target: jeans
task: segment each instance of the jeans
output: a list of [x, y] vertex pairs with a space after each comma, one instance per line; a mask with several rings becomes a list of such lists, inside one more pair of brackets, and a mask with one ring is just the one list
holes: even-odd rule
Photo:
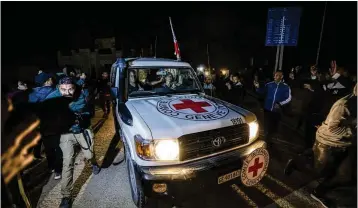
[[73, 189], [73, 175], [74, 171], [75, 153], [75, 145], [79, 144], [83, 153], [85, 158], [91, 161], [92, 165], [96, 163], [93, 149], [93, 143], [91, 143], [89, 147], [88, 143], [87, 143], [83, 133], [78, 134], [74, 134], [70, 133], [71, 134], [65, 134], [61, 135], [60, 142], [60, 147], [63, 153], [63, 165], [61, 185], [61, 193], [63, 197], [70, 197]]

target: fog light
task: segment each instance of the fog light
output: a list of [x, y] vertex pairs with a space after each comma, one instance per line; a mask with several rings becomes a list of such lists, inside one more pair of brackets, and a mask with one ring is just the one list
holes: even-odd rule
[[167, 191], [167, 185], [165, 184], [153, 184], [153, 191], [157, 193], [163, 193]]

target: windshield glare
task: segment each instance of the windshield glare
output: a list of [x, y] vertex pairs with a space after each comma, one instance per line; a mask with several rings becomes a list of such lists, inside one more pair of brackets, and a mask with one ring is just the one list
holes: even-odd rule
[[128, 78], [128, 95], [131, 97], [148, 95], [186, 92], [201, 90], [195, 79], [195, 75], [192, 69], [188, 68], [170, 68], [158, 67], [156, 68], [135, 69], [131, 68], [129, 69]]

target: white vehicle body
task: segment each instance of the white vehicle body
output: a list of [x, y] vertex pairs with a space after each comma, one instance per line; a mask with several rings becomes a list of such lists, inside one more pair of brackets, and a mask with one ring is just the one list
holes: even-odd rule
[[[143, 207], [143, 200], [153, 192], [161, 194], [158, 190], [164, 190], [166, 196], [173, 194], [174, 187], [170, 187], [171, 181], [174, 177], [180, 182], [179, 178], [185, 181], [191, 177], [198, 179], [202, 173], [217, 165], [228, 168], [222, 161], [229, 161], [237, 165], [237, 170], [219, 178], [214, 173], [214, 177], [218, 184], [224, 183], [229, 178], [239, 177], [241, 168], [241, 177], [243, 184], [250, 186], [259, 182], [267, 170], [269, 158], [265, 142], [258, 139], [258, 124], [254, 114], [242, 108], [209, 96], [205, 94], [199, 83], [199, 92], [175, 93], [163, 95], [157, 94], [153, 96], [132, 97], [128, 96], [124, 98], [116, 94], [116, 100], [114, 110], [116, 125], [126, 148], [126, 153], [133, 200], [138, 207]], [[194, 72], [191, 66], [187, 63], [173, 60], [149, 58], [126, 59], [127, 66], [121, 70], [113, 70], [117, 65], [112, 66], [111, 78], [114, 88], [123, 90], [122, 94], [129, 94], [123, 89], [128, 85], [126, 75], [129, 70], [136, 68], [157, 67], [184, 69]], [[159, 148], [160, 144], [168, 141], [171, 145], [161, 147], [171, 147], [170, 151], [178, 151], [178, 158], [171, 160], [163, 160], [156, 158], [144, 158], [142, 149], [138, 150], [138, 145], [145, 144], [153, 144], [152, 148], [148, 148], [148, 151], [158, 152], [163, 151], [170, 155], [169, 150]], [[193, 81], [198, 83], [196, 75]], [[137, 142], [138, 134], [141, 141]], [[167, 175], [170, 178], [162, 178]], [[168, 181], [168, 186], [164, 181]]]
[[[210, 97], [213, 100], [221, 104], [217, 104], [207, 99], [205, 95], [185, 94], [187, 95], [175, 95], [169, 98], [167, 96], [138, 98], [129, 98], [125, 104], [133, 116], [133, 126], [125, 125], [121, 119], [118, 111], [116, 111], [116, 116], [120, 126], [123, 136], [127, 139], [131, 153], [132, 158], [139, 166], [151, 166], [174, 165], [189, 162], [187, 161], [145, 161], [138, 157], [134, 149], [135, 145], [133, 140], [134, 136], [138, 134], [147, 140], [176, 139], [183, 135], [235, 125], [231, 120], [239, 118], [244, 123], [248, 123], [256, 120], [256, 116], [252, 113], [244, 109], [226, 102]], [[179, 100], [187, 97], [202, 97], [202, 99], [214, 106], [223, 107], [223, 111], [225, 111], [225, 116], [219, 116], [215, 119], [181, 119], [163, 114], [157, 108], [158, 102], [161, 100]], [[164, 66], [169, 67], [192, 67], [187, 63], [164, 59], [140, 59], [132, 62], [131, 67]], [[213, 107], [205, 107], [209, 113], [214, 111]], [[116, 80], [116, 87], [118, 87], [119, 80]], [[229, 150], [227, 151], [242, 147], [242, 145]], [[190, 114], [194, 116], [198, 114], [192, 113]], [[186, 111], [190, 113], [190, 109]], [[119, 77], [118, 73], [116, 77]], [[249, 143], [244, 145], [249, 145]]]

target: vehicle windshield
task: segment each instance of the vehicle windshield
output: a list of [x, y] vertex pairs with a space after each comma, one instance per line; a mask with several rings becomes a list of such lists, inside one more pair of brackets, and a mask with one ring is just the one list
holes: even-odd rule
[[176, 93], [197, 92], [202, 91], [198, 84], [195, 78], [195, 75], [192, 69], [188, 68], [176, 68], [154, 67], [152, 68], [143, 68], [145, 69], [131, 68], [129, 69], [128, 78], [128, 96], [131, 97], [159, 95], [163, 95]]

